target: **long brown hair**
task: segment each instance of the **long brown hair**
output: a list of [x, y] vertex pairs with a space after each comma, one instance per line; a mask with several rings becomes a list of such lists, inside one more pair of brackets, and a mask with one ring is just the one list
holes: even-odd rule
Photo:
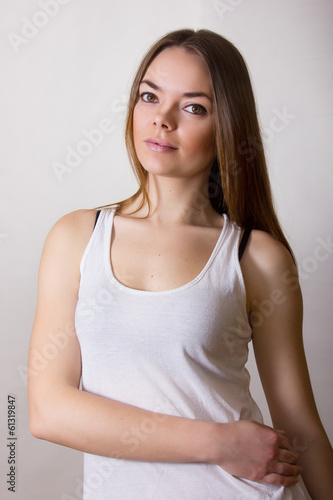
[[168, 47], [180, 47], [198, 55], [206, 62], [211, 81], [215, 114], [216, 146], [217, 154], [210, 175], [208, 190], [209, 200], [215, 210], [221, 214], [226, 213], [230, 220], [242, 228], [258, 229], [268, 232], [285, 245], [293, 256], [292, 251], [283, 233], [274, 209], [270, 184], [257, 115], [255, 102], [249, 74], [245, 61], [236, 47], [226, 39], [218, 34], [206, 29], [195, 31], [191, 29], [183, 29], [168, 33], [153, 45], [142, 60], [133, 82], [130, 95], [126, 125], [126, 145], [133, 170], [139, 183], [139, 189], [134, 195], [118, 204], [118, 211], [128, 207], [141, 195], [141, 203], [136, 211], [141, 209], [145, 203], [150, 207], [147, 189], [147, 173], [139, 161], [135, 151], [133, 133], [133, 112], [138, 99], [140, 82], [154, 58]]

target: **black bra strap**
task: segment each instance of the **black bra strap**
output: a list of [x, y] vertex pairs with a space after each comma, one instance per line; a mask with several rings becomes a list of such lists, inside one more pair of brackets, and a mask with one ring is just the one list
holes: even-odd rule
[[101, 212], [101, 210], [97, 210], [95, 221], [94, 228], [94, 230], [97, 223], [99, 216]]
[[238, 255], [239, 258], [239, 262], [241, 259], [243, 254], [251, 232], [251, 229], [245, 229], [240, 243]]

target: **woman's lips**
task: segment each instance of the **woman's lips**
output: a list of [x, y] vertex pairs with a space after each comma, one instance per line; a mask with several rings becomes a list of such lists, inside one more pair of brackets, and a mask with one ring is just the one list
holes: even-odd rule
[[150, 150], [157, 152], [166, 153], [170, 153], [175, 151], [179, 148], [176, 147], [171, 143], [167, 141], [161, 139], [153, 138], [149, 138], [144, 141], [147, 145]]

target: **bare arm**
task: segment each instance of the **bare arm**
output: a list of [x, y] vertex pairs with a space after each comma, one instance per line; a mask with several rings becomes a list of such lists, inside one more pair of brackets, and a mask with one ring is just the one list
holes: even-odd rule
[[[60, 220], [51, 231], [46, 241], [40, 267], [38, 300], [30, 347], [28, 379], [28, 395], [31, 433], [37, 437], [89, 453], [105, 456], [148, 461], [183, 462], [207, 462], [217, 464], [232, 474], [260, 481], [274, 482], [278, 484], [293, 484], [299, 471], [294, 454], [287, 450], [288, 444], [284, 436], [269, 428], [250, 421], [221, 424], [158, 414], [79, 390], [81, 371], [80, 349], [73, 325], [80, 280], [79, 264], [92, 232], [95, 216], [95, 211], [81, 211], [69, 215]], [[284, 464], [283, 474], [275, 470], [275, 463], [278, 458]], [[148, 429], [154, 428], [154, 432], [144, 432]], [[268, 472], [272, 473], [266, 478]]]
[[331, 447], [318, 415], [311, 386], [304, 351], [302, 337], [302, 319], [303, 313], [302, 298], [297, 276], [289, 252], [269, 235], [260, 231], [254, 231], [242, 260], [242, 265], [249, 301], [250, 314], [253, 330], [253, 344], [259, 372], [275, 428], [286, 430], [286, 435], [299, 455], [299, 463], [303, 469], [302, 476], [310, 494], [314, 500], [330, 500], [333, 489], [333, 456]]
[[[141, 460], [182, 461], [199, 460], [203, 458], [195, 447], [205, 435], [200, 430], [200, 423], [179, 418], [163, 416], [79, 390], [81, 371], [80, 349], [73, 324], [80, 279], [79, 264], [93, 229], [95, 215], [93, 211], [70, 214], [59, 221], [51, 231], [46, 241], [40, 266], [38, 302], [31, 340], [29, 359], [28, 386], [30, 421], [31, 433], [37, 437], [90, 453], [106, 456], [117, 456]], [[147, 420], [155, 424], [160, 430], [148, 439], [140, 439], [140, 434], [147, 424]], [[193, 442], [190, 438], [192, 426], [198, 437]], [[207, 443], [201, 442], [201, 449], [205, 449]]]

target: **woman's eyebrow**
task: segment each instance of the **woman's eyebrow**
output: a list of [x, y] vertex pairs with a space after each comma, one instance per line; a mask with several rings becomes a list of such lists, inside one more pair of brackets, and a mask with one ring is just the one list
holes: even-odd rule
[[152, 88], [153, 89], [159, 91], [157, 90], [161, 90], [159, 86], [158, 86], [152, 82], [148, 80], [143, 80], [140, 82], [140, 86], [142, 84], [146, 84]]
[[[187, 92], [182, 95], [185, 97], [191, 97], [189, 98], [196, 97], [205, 97], [209, 100], [212, 101], [212, 98], [207, 94], [203, 92], [197, 91], [195, 92]], [[148, 80], [143, 80], [140, 82], [140, 86], [142, 84], [146, 84], [156, 91], [158, 91], [162, 90], [161, 87], [160, 87], [154, 83]]]

